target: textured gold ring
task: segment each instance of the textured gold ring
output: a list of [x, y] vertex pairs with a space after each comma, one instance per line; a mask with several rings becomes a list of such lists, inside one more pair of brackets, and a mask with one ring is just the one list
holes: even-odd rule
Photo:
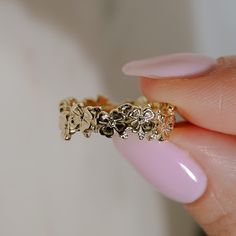
[[129, 131], [137, 134], [140, 140], [147, 138], [147, 140], [154, 140], [163, 141], [168, 139], [174, 127], [175, 121], [175, 112], [174, 114], [175, 107], [169, 103], [153, 102], [148, 102], [145, 97], [141, 97], [134, 101], [127, 101], [121, 104], [115, 104], [108, 101], [108, 99], [102, 96], [98, 96], [96, 100], [92, 99], [86, 99], [79, 101], [74, 98], [63, 99], [59, 105], [60, 117], [60, 127], [62, 135], [65, 140], [70, 140], [72, 135], [78, 132], [82, 132], [86, 137], [90, 137], [92, 133], [99, 133], [109, 138], [113, 136], [116, 132], [121, 138], [127, 138]]

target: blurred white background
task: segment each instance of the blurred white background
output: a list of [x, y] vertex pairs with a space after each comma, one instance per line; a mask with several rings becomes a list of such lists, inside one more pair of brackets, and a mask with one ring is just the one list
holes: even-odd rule
[[0, 0], [0, 94], [2, 110], [0, 120], [1, 135], [0, 178], [0, 236], [89, 236], [93, 235], [132, 236], [189, 236], [196, 235], [196, 226], [179, 205], [163, 198], [132, 169], [113, 148], [111, 141], [95, 135], [89, 140], [78, 134], [68, 144], [59, 138], [57, 105], [61, 98], [74, 95], [79, 98], [104, 94], [115, 100], [139, 96], [137, 80], [124, 78], [120, 70], [121, 66], [129, 60], [162, 54], [178, 52], [195, 52], [217, 56], [225, 54], [235, 54], [236, 30], [236, 2], [232, 0], [197, 0], [193, 1], [183, 0], [176, 1], [166, 0], [95, 0]]

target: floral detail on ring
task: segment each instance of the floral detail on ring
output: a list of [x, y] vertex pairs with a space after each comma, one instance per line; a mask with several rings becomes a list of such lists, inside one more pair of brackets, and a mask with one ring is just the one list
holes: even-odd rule
[[130, 121], [130, 126], [132, 129], [132, 131], [138, 133], [139, 138], [140, 140], [144, 139], [145, 135], [153, 130], [155, 127], [156, 126], [154, 121], [155, 115], [155, 113], [150, 109], [152, 108], [146, 107], [147, 108], [136, 107], [130, 112], [129, 117]]
[[155, 138], [159, 141], [163, 141], [169, 138], [170, 135], [174, 127], [175, 120], [175, 116], [173, 115], [167, 116], [163, 115], [159, 115], [158, 119], [159, 121], [157, 126], [157, 130], [158, 136]]
[[59, 129], [60, 127], [62, 137], [66, 140], [70, 140], [71, 138], [71, 134], [69, 126], [69, 122], [68, 121], [70, 117], [70, 112], [68, 111], [65, 111], [61, 112], [59, 119]]
[[113, 137], [115, 130], [120, 136], [124, 137], [126, 136], [126, 132], [125, 131], [127, 127], [127, 125], [125, 122], [125, 117], [122, 113], [117, 110], [113, 110], [109, 113], [108, 113], [104, 111], [100, 112], [99, 116], [98, 117], [98, 124], [100, 127], [99, 131], [101, 135], [103, 135], [109, 138]]
[[163, 141], [168, 139], [175, 124], [175, 107], [169, 103], [149, 102], [145, 99], [138, 99], [134, 101], [126, 101], [125, 103], [118, 105], [108, 102], [106, 99], [102, 98], [95, 100], [87, 99], [80, 102], [73, 98], [64, 99], [59, 105], [60, 117], [60, 127], [62, 135], [65, 140], [69, 140], [73, 134], [79, 131], [83, 133], [87, 138], [93, 133], [99, 132], [100, 134], [110, 138], [116, 133], [123, 138], [127, 138], [129, 129], [132, 133], [137, 133], [140, 140], [142, 139]]
[[92, 115], [87, 108], [88, 107], [84, 107], [80, 104], [76, 104], [76, 105], [72, 107], [72, 112], [71, 110], [72, 116], [71, 128], [72, 127], [73, 127], [78, 130], [82, 132], [90, 127], [91, 121], [93, 117], [92, 116]]
[[76, 129], [79, 131], [83, 132], [83, 133], [86, 137], [90, 137], [93, 131], [95, 132], [96, 131], [97, 121], [97, 117], [99, 113], [102, 110], [98, 107], [83, 107], [83, 105], [81, 104], [76, 104], [76, 106], [72, 107], [72, 116], [76, 122], [74, 122], [76, 126]]

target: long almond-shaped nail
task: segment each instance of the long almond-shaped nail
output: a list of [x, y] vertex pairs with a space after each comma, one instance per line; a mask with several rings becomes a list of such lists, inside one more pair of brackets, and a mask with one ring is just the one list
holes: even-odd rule
[[128, 75], [139, 76], [154, 78], [177, 77], [183, 77], [187, 76], [198, 75], [208, 71], [216, 65], [216, 60], [210, 57], [198, 54], [181, 53], [179, 54], [171, 54], [157, 57], [148, 59], [141, 60], [130, 62], [124, 65], [123, 69], [124, 74]]
[[187, 152], [167, 141], [163, 142], [147, 141], [143, 140], [141, 141], [135, 136], [131, 134], [128, 139], [124, 140], [118, 137], [114, 137], [113, 141], [118, 150], [138, 171], [145, 178], [160, 192], [171, 199], [183, 203], [189, 203], [194, 201], [200, 197], [205, 191], [207, 183], [207, 178], [201, 167], [189, 156]]

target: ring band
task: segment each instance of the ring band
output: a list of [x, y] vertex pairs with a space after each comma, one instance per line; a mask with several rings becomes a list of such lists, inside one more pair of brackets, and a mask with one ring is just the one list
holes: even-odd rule
[[163, 141], [168, 139], [174, 127], [175, 121], [175, 112], [174, 114], [175, 107], [169, 103], [153, 102], [148, 102], [145, 97], [141, 97], [134, 101], [128, 101], [122, 104], [114, 104], [108, 101], [108, 99], [102, 96], [98, 96], [96, 100], [92, 99], [86, 99], [79, 101], [74, 98], [63, 99], [59, 105], [60, 117], [60, 127], [62, 135], [65, 140], [70, 140], [72, 135], [78, 132], [82, 132], [86, 137], [90, 137], [92, 133], [99, 133], [109, 138], [113, 136], [116, 132], [121, 138], [127, 138], [129, 131], [137, 134], [140, 140], [142, 139]]

